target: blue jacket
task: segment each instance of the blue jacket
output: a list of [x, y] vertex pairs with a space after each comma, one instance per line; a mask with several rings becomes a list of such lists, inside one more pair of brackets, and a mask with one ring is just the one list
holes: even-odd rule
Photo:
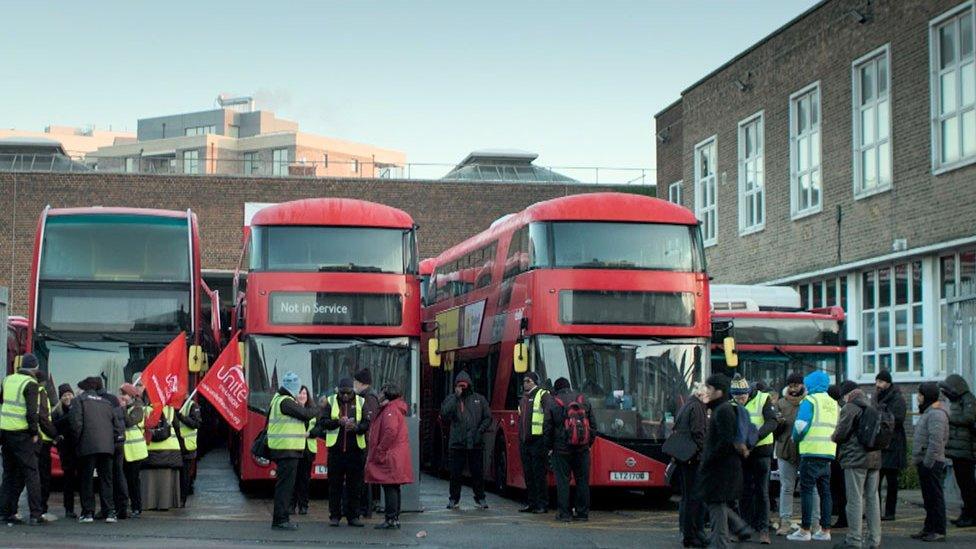
[[[792, 435], [794, 442], [799, 443], [805, 437], [812, 423], [814, 414], [814, 406], [809, 400], [803, 400], [800, 404], [794, 424]], [[807, 375], [804, 379], [804, 384], [809, 395], [826, 392], [830, 382], [828, 375], [825, 372], [817, 370]], [[815, 456], [833, 460], [834, 456]]]

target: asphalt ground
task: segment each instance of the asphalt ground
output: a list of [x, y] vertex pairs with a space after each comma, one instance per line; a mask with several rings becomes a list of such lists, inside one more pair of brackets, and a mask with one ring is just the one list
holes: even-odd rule
[[[82, 547], [197, 548], [259, 546], [278, 547], [327, 546], [352, 547], [379, 546], [470, 547], [522, 548], [527, 547], [602, 547], [680, 547], [675, 501], [651, 501], [637, 493], [596, 493], [589, 522], [565, 524], [554, 521], [555, 513], [532, 515], [517, 513], [521, 501], [488, 494], [489, 510], [475, 510], [470, 489], [463, 490], [460, 510], [446, 510], [447, 481], [425, 474], [421, 479], [421, 501], [425, 511], [401, 515], [402, 530], [378, 531], [371, 528], [383, 519], [376, 515], [364, 528], [328, 527], [327, 501], [319, 497], [312, 500], [309, 515], [292, 517], [300, 529], [291, 533], [270, 529], [272, 503], [269, 492], [247, 497], [240, 492], [225, 452], [210, 452], [200, 463], [195, 495], [191, 497], [187, 508], [162, 512], [145, 512], [142, 518], [109, 523], [82, 524], [62, 518], [54, 523], [32, 527], [21, 525], [0, 528], [0, 547]], [[924, 545], [907, 537], [921, 528], [924, 515], [918, 492], [904, 492], [897, 521], [883, 523], [883, 548], [916, 547]], [[976, 528], [961, 530], [950, 527], [947, 547], [976, 547]], [[829, 547], [842, 540], [843, 530], [835, 530], [833, 543], [796, 544], [774, 537], [772, 547], [802, 546]], [[55, 516], [64, 517], [59, 492], [51, 495], [50, 507]], [[752, 542], [741, 546], [760, 547]]]

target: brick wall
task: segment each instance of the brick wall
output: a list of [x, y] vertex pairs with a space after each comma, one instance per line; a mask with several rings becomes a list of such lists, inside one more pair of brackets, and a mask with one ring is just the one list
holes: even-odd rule
[[[419, 235], [421, 257], [429, 257], [478, 232], [502, 215], [520, 210], [535, 202], [571, 194], [613, 190], [609, 186], [504, 184], [362, 179], [205, 177], [120, 174], [52, 174], [0, 173], [0, 285], [11, 288], [11, 314], [26, 314], [27, 288], [37, 219], [45, 205], [68, 207], [100, 205], [192, 210], [198, 215], [202, 242], [202, 266], [206, 269], [230, 269], [235, 268], [239, 252], [244, 202], [279, 202], [314, 197], [344, 197], [368, 200], [400, 208], [408, 212], [420, 226]], [[633, 192], [652, 193], [653, 187], [633, 187]]]
[[[756, 283], [891, 253], [893, 240], [905, 238], [910, 249], [976, 234], [976, 166], [972, 165], [936, 176], [932, 174], [929, 75], [929, 21], [962, 2], [955, 0], [916, 2], [880, 0], [868, 4], [860, 0], [836, 0], [826, 3], [736, 61], [684, 92], [680, 102], [657, 115], [658, 132], [669, 124], [675, 127], [674, 111], [680, 109], [681, 156], [673, 155], [674, 144], [657, 142], [660, 193], [682, 173], [685, 206], [694, 209], [693, 153], [695, 144], [716, 134], [718, 153], [718, 244], [707, 250], [710, 270], [718, 283]], [[893, 190], [856, 201], [853, 196], [852, 135], [852, 61], [886, 44], [890, 44], [891, 72]], [[821, 109], [823, 212], [795, 221], [790, 218], [789, 125], [789, 95], [816, 81], [820, 81]], [[740, 237], [738, 230], [737, 124], [760, 110], [765, 112], [765, 139], [766, 226], [761, 232]], [[856, 9], [869, 15], [869, 21], [861, 25], [850, 11]], [[740, 92], [735, 79], [748, 83], [749, 89]]]
[[[658, 197], [664, 200], [668, 199], [669, 186], [683, 178], [682, 154], [684, 149], [682, 126], [682, 102], [678, 101], [668, 107], [656, 116], [656, 133], [657, 153], [656, 168]], [[693, 209], [693, 204], [683, 199], [682, 201], [685, 206]], [[683, 197], [689, 196], [683, 185], [682, 192]]]

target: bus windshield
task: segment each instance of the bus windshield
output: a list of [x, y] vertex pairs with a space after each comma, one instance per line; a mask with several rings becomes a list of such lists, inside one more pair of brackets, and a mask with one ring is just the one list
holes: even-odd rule
[[254, 226], [251, 239], [251, 269], [257, 271], [320, 272], [346, 272], [417, 273], [415, 247], [413, 243], [413, 231], [399, 229], [356, 227], [261, 226]]
[[190, 282], [191, 260], [189, 250], [188, 219], [139, 215], [78, 214], [49, 216], [45, 223], [40, 266], [40, 280], [80, 281]]
[[51, 339], [39, 334], [34, 351], [37, 356], [41, 367], [49, 373], [55, 386], [62, 383], [69, 383], [74, 387], [80, 381], [88, 377], [96, 376], [101, 377], [107, 390], [114, 393], [124, 382], [131, 382], [134, 374], [141, 372], [169, 341], [155, 343], [139, 344], [117, 341], [92, 340], [84, 341], [70, 341], [63, 339]]
[[670, 433], [674, 417], [689, 395], [692, 383], [700, 379], [702, 372], [702, 358], [705, 353], [705, 339], [670, 340], [610, 339], [569, 336], [540, 335], [535, 338], [535, 368], [548, 388], [560, 376], [568, 379], [573, 389], [584, 393], [591, 404], [600, 434], [609, 438], [642, 439], [664, 439]]
[[41, 282], [38, 301], [38, 329], [43, 330], [102, 333], [107, 332], [151, 332], [173, 334], [190, 329], [190, 293], [187, 285], [175, 285], [183, 289], [172, 289], [173, 285], [147, 284], [138, 289], [128, 284], [125, 288], [115, 284], [96, 283], [80, 286], [75, 283], [66, 284]]
[[248, 337], [247, 360], [247, 372], [249, 388], [249, 407], [264, 414], [273, 395], [278, 389], [280, 380], [288, 370], [295, 372], [314, 398], [333, 394], [340, 380], [346, 377], [351, 378], [360, 368], [369, 367], [372, 375], [374, 391], [378, 393], [385, 383], [396, 383], [400, 388], [406, 403], [411, 404], [412, 373], [419, 362], [419, 344], [405, 337], [378, 339], [312, 338], [289, 336], [262, 336]]
[[551, 222], [552, 254], [553, 268], [627, 269], [658, 270], [685, 272], [700, 272], [704, 270], [703, 252], [698, 236], [698, 228], [694, 226], [638, 223], [584, 222]]
[[712, 373], [723, 373], [731, 377], [739, 372], [749, 383], [762, 381], [774, 391], [780, 393], [785, 385], [785, 379], [790, 373], [797, 372], [806, 375], [817, 370], [825, 372], [829, 377], [832, 384], [839, 383], [844, 372], [843, 363], [843, 353], [787, 353], [739, 351], [739, 366], [735, 368], [728, 368], [725, 363], [724, 352], [719, 349], [713, 352]]

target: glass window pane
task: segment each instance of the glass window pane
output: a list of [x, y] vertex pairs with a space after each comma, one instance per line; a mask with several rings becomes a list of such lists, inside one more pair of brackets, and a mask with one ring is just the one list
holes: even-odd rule
[[906, 373], [910, 371], [908, 353], [897, 353], [895, 356], [895, 372]]
[[941, 257], [940, 267], [941, 275], [940, 279], [941, 283], [940, 297], [944, 299], [948, 297], [956, 297], [955, 278], [955, 255]]
[[862, 274], [863, 290], [863, 296], [862, 305], [863, 309], [868, 310], [875, 308], [875, 283], [876, 275], [875, 271], [869, 271]]
[[821, 200], [821, 191], [820, 172], [819, 169], [813, 171], [811, 175], [811, 200], [810, 198], [811, 207], [819, 207]]
[[874, 66], [871, 62], [860, 69], [861, 104], [864, 104], [870, 101], [875, 97], [874, 80]]
[[955, 23], [954, 21], [942, 26], [939, 30], [939, 46], [940, 68], [944, 68], [952, 64], [955, 60]]
[[877, 185], [877, 167], [875, 162], [877, 154], [876, 148], [869, 148], [861, 151], [861, 176], [862, 188], [866, 190], [873, 188]]
[[877, 126], [877, 138], [880, 140], [886, 139], [889, 135], [890, 130], [888, 100], [881, 100], [877, 105], [876, 110], [878, 123]]
[[866, 374], [874, 374], [877, 372], [876, 367], [876, 357], [873, 355], [869, 355], [865, 354], [863, 357], [863, 372]]
[[878, 96], [882, 97], [887, 94], [888, 86], [888, 80], [887, 59], [884, 55], [879, 58], [877, 63], [878, 77]]
[[891, 157], [890, 144], [886, 142], [878, 146], [879, 170], [879, 185], [885, 185], [890, 184], [892, 179], [891, 166]]
[[826, 290], [825, 297], [825, 306], [836, 306], [837, 302], [836, 279], [829, 279], [825, 281]]
[[960, 59], [964, 59], [973, 54], [973, 15], [970, 13], [960, 17]]
[[960, 253], [959, 258], [959, 296], [968, 296], [976, 294], [976, 249], [970, 249]]
[[961, 67], [960, 71], [961, 105], [964, 106], [972, 105], [976, 100], [976, 71], [976, 63], [971, 62]]
[[908, 346], [908, 310], [904, 309], [895, 310], [895, 346], [900, 347]]
[[798, 133], [802, 133], [807, 130], [809, 124], [808, 120], [809, 112], [809, 103], [807, 97], [803, 97], [797, 102], [796, 109], [796, 113], [797, 129]]
[[913, 308], [912, 323], [913, 327], [912, 346], [919, 348], [923, 346], [923, 309], [921, 305], [917, 305]]
[[798, 156], [797, 166], [800, 171], [810, 168], [810, 137], [804, 137], [799, 139], [797, 144]]
[[940, 76], [940, 113], [945, 114], [955, 111], [956, 107], [956, 71], [950, 71]]
[[878, 312], [878, 322], [877, 326], [878, 332], [878, 347], [882, 349], [891, 347], [891, 337], [890, 330], [891, 326], [890, 319], [890, 312], [886, 310]]
[[889, 372], [893, 370], [892, 367], [892, 358], [890, 354], [883, 354], [879, 356], [879, 367], [882, 369], [888, 370]]
[[885, 268], [878, 271], [879, 281], [879, 291], [878, 302], [880, 307], [886, 307], [891, 305], [891, 268]]
[[922, 352], [913, 352], [912, 371], [915, 372], [922, 372], [923, 370]]
[[820, 133], [821, 132], [817, 131], [811, 134], [811, 166], [816, 167], [820, 165]]
[[872, 143], [876, 140], [875, 131], [875, 112], [873, 107], [869, 108], [865, 108], [861, 110], [861, 145]]
[[847, 299], [848, 294], [847, 287], [847, 278], [842, 276], [840, 279], [840, 306], [847, 310], [848, 306]]
[[908, 264], [902, 264], [895, 267], [895, 303], [899, 305], [907, 304], [909, 300]]
[[797, 289], [800, 295], [801, 310], [807, 310], [810, 308], [808, 304], [808, 286], [805, 284], [799, 285]]
[[817, 91], [810, 92], [810, 126], [816, 126], [819, 121], [819, 95]]
[[871, 312], [862, 314], [862, 328], [864, 340], [863, 342], [865, 351], [873, 351], [875, 348], [875, 313]]
[[921, 261], [917, 260], [912, 263], [912, 303], [922, 303], [922, 266]]
[[812, 308], [818, 308], [823, 307], [822, 296], [822, 281], [818, 281], [812, 284], [813, 294], [812, 304]]
[[953, 116], [941, 122], [941, 134], [942, 140], [941, 145], [942, 149], [941, 154], [942, 161], [947, 163], [956, 161], [959, 157], [958, 117]]
[[962, 155], [968, 157], [976, 154], [976, 110], [969, 110], [962, 115]]

